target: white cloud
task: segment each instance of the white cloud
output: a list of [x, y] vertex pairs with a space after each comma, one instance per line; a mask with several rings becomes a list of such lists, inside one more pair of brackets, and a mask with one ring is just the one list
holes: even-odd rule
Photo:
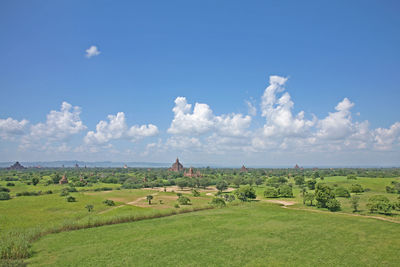
[[378, 128], [374, 130], [373, 135], [374, 135], [375, 147], [376, 148], [380, 150], [388, 150], [392, 149], [394, 144], [399, 144], [400, 142], [400, 122], [396, 122], [388, 129], [382, 128]]
[[256, 116], [257, 114], [257, 109], [253, 103], [251, 101], [247, 100], [245, 102], [247, 106], [248, 110], [248, 114], [252, 116]]
[[186, 135], [199, 135], [213, 132], [217, 132], [221, 135], [228, 136], [234, 136], [245, 135], [247, 129], [250, 125], [251, 121], [251, 117], [240, 114], [224, 114], [220, 116], [215, 116], [210, 108], [207, 104], [196, 103], [192, 113], [192, 105], [187, 103], [186, 97], [177, 97], [175, 101], [175, 107], [173, 108], [174, 118], [168, 131], [169, 134]]
[[24, 119], [20, 121], [13, 119], [9, 117], [10, 118], [4, 119], [0, 119], [0, 138], [2, 139], [9, 140], [13, 140], [15, 136], [22, 135], [25, 133], [25, 128], [29, 122], [28, 121]]
[[355, 129], [354, 125], [352, 122], [351, 113], [350, 109], [355, 105], [348, 98], [344, 98], [343, 101], [339, 102], [335, 108], [337, 112], [330, 113], [327, 117], [322, 120], [318, 121], [318, 126], [319, 130], [316, 136], [323, 139], [331, 139], [336, 140], [345, 138], [354, 133]]
[[294, 104], [291, 100], [290, 94], [286, 92], [279, 98], [277, 98], [277, 94], [282, 92], [286, 89], [284, 86], [288, 78], [277, 76], [270, 76], [270, 85], [266, 88], [262, 97], [261, 108], [262, 116], [266, 118], [266, 123], [263, 132], [266, 137], [275, 137], [298, 136], [304, 135], [315, 123], [315, 120], [305, 120], [303, 111], [299, 112], [295, 117], [292, 113], [292, 111]]
[[134, 141], [141, 139], [145, 137], [154, 136], [158, 134], [158, 129], [156, 125], [151, 124], [139, 126], [135, 125], [129, 128], [126, 123], [125, 114], [122, 112], [118, 112], [117, 115], [108, 115], [109, 122], [104, 121], [100, 121], [96, 126], [96, 132], [90, 130], [85, 137], [84, 140], [86, 144], [104, 144], [112, 140], [121, 139], [129, 140]]
[[80, 118], [81, 108], [77, 106], [74, 107], [70, 104], [64, 101], [61, 106], [60, 111], [52, 110], [47, 116], [46, 123], [40, 123], [31, 126], [29, 138], [34, 139], [38, 139], [47, 138], [51, 141], [57, 141], [64, 140], [75, 134], [79, 133], [87, 128], [83, 123]]
[[84, 50], [86, 51], [86, 57], [89, 58], [94, 57], [92, 56], [97, 56], [101, 53], [98, 49], [97, 46], [92, 46], [94, 45], [90, 46], [88, 49]]

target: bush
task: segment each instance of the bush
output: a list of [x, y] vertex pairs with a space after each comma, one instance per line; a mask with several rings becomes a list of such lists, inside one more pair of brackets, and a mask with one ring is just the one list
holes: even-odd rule
[[231, 202], [235, 200], [235, 196], [231, 194], [226, 194], [222, 196], [224, 197], [223, 198], [226, 200], [224, 201]]
[[10, 187], [11, 186], [16, 186], [14, 185], [16, 184], [9, 182], [5, 185]]
[[348, 175], [347, 178], [349, 180], [357, 180], [357, 179], [356, 175]]
[[340, 210], [341, 206], [340, 202], [338, 200], [334, 199], [331, 199], [327, 201], [326, 206], [328, 209], [328, 210], [333, 212], [336, 211]]
[[179, 204], [175, 204], [174, 207], [176, 208], [180, 208]]
[[239, 189], [235, 190], [234, 194], [235, 194], [238, 199], [242, 201], [248, 201], [248, 199], [254, 199], [256, 198], [256, 194], [255, 190], [252, 186], [248, 185], [244, 185], [246, 186], [241, 186]]
[[285, 197], [289, 198], [293, 197], [293, 194], [292, 187], [288, 185], [281, 185], [278, 190], [278, 192], [280, 196], [281, 197]]
[[371, 213], [377, 212], [380, 213], [386, 214], [390, 214], [390, 209], [391, 211], [392, 207], [388, 198], [382, 195], [377, 195], [370, 197], [368, 201], [367, 206]]
[[94, 206], [90, 204], [86, 205], [85, 208], [89, 211], [87, 212], [91, 212], [94, 208]]
[[0, 200], [9, 200], [10, 198], [10, 196], [8, 192], [0, 192]]
[[67, 202], [76, 202], [76, 198], [72, 196], [69, 196], [66, 198]]
[[194, 189], [192, 191], [192, 195], [195, 197], [199, 197], [200, 196], [200, 192]]
[[16, 193], [16, 195], [17, 197], [22, 196], [39, 196], [41, 193], [41, 191], [36, 192], [34, 191], [31, 192], [25, 191], [23, 192]]
[[10, 192], [10, 189], [9, 189], [5, 187], [0, 187], [0, 192]]
[[298, 185], [303, 185], [305, 182], [305, 178], [302, 176], [298, 176], [294, 177], [295, 184]]
[[228, 187], [228, 183], [224, 180], [222, 180], [218, 182], [217, 181], [216, 188], [221, 192], [227, 189]]
[[272, 187], [267, 187], [265, 191], [264, 192], [264, 197], [269, 198], [277, 198], [279, 196], [278, 191], [278, 190]]
[[353, 193], [360, 193], [364, 192], [364, 191], [361, 185], [359, 184], [352, 184], [350, 188], [350, 191]]
[[102, 202], [108, 206], [115, 206], [115, 204], [113, 200], [106, 200]]
[[102, 191], [112, 191], [113, 189], [109, 187], [102, 187], [94, 189], [95, 192]]
[[346, 188], [342, 187], [339, 187], [335, 189], [335, 195], [339, 197], [343, 197], [348, 198], [350, 197], [350, 193]]
[[191, 205], [190, 201], [191, 203], [191, 201], [188, 197], [184, 196], [180, 196], [178, 199], [179, 204], [182, 205]]
[[211, 202], [212, 205], [215, 205], [221, 207], [226, 206], [226, 205], [225, 201], [221, 198], [213, 198]]

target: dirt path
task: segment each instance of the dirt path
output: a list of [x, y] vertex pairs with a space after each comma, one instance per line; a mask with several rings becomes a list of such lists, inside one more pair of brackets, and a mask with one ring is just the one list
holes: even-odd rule
[[120, 206], [116, 206], [106, 210], [100, 212], [97, 214], [103, 214], [110, 211], [115, 209], [118, 208], [125, 206], [126, 205], [118, 205]]
[[[131, 205], [135, 205], [139, 203], [141, 201], [146, 199], [148, 197], [146, 196], [147, 197], [142, 197], [135, 200], [131, 202], [126, 203], [126, 204]], [[158, 195], [158, 193], [153, 193], [155, 194], [150, 194], [153, 196]]]
[[319, 210], [308, 209], [300, 208], [288, 207], [298, 203], [297, 202], [287, 201], [278, 200], [272, 199], [268, 199], [270, 200], [261, 200], [264, 202], [274, 203], [283, 205], [282, 206], [282, 208], [287, 208], [293, 210], [298, 210], [312, 212], [330, 214], [340, 214], [350, 216], [368, 218], [376, 219], [380, 220], [399, 224], [400, 222], [400, 221], [390, 220], [392, 219], [377, 216], [369, 215], [354, 214], [341, 212], [334, 212]]

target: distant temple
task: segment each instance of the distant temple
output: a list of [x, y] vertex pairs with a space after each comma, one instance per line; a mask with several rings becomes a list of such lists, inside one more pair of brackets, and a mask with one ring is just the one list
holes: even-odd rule
[[75, 165], [75, 168], [79, 168], [79, 166], [77, 162]]
[[124, 164], [123, 168], [126, 169], [128, 168], [126, 164]]
[[173, 171], [178, 172], [183, 170], [183, 165], [180, 163], [178, 158], [177, 158], [175, 163], [171, 166], [172, 167], [168, 169], [171, 171]]
[[16, 163], [7, 168], [7, 170], [20, 170], [27, 169], [23, 166], [17, 161]]
[[189, 170], [184, 173], [184, 176], [187, 177], [201, 177], [201, 173], [198, 171], [195, 173], [192, 167], [190, 167]]
[[248, 170], [243, 164], [240, 171], [243, 172], [248, 172]]
[[68, 178], [67, 180], [65, 173], [62, 178], [59, 180], [59, 184], [67, 184], [68, 182]]
[[297, 163], [294, 167], [294, 169], [300, 169], [300, 168]]

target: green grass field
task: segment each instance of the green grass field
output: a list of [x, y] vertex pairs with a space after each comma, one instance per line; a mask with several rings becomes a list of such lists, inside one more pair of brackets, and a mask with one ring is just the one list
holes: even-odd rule
[[400, 224], [338, 214], [330, 214], [284, 209], [276, 205], [264, 203], [249, 203], [238, 206], [191, 213], [162, 218], [49, 235], [36, 242], [33, 247], [34, 255], [27, 262], [33, 266], [223, 266], [314, 266], [318, 265], [337, 266], [398, 266], [400, 258], [399, 250], [400, 244]]

